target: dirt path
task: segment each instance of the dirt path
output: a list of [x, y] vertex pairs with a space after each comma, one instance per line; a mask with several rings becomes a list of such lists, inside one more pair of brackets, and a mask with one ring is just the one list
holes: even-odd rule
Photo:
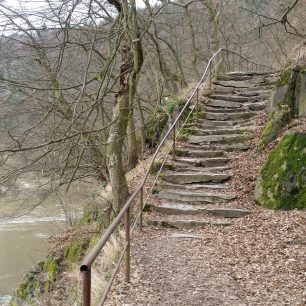
[[[263, 210], [242, 219], [238, 219], [229, 227], [217, 228], [213, 226], [190, 231], [180, 231], [173, 229], [146, 228], [142, 235], [138, 234], [132, 246], [132, 273], [130, 285], [125, 285], [122, 281], [122, 275], [118, 276], [121, 281], [115, 285], [107, 304], [108, 305], [206, 305], [306, 305], [306, 219], [305, 212], [273, 212]], [[195, 234], [199, 238], [173, 238], [172, 234], [179, 233]]]

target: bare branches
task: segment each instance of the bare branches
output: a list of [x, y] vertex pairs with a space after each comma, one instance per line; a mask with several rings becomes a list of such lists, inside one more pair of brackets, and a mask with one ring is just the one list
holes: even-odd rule
[[[286, 32], [293, 35], [300, 37], [306, 37], [306, 34], [301, 33], [297, 28], [292, 25], [291, 21], [289, 21], [289, 15], [295, 7], [299, 4], [300, 0], [295, 0], [287, 9], [285, 13], [280, 17], [273, 17], [242, 7], [239, 8], [241, 9], [250, 12], [255, 15], [257, 15], [260, 19], [260, 26], [254, 28], [254, 30], [258, 30], [260, 34], [263, 28], [278, 24], [282, 24], [284, 27]], [[265, 23], [262, 19], [266, 20], [270, 20], [270, 22]]]

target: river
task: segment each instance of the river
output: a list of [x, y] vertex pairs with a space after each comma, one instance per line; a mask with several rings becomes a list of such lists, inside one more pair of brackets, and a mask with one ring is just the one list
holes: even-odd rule
[[[20, 211], [19, 207], [24, 203], [24, 199], [28, 196], [30, 190], [24, 190], [16, 192], [12, 191], [4, 196], [0, 197], [0, 243], [1, 247], [0, 256], [0, 305], [5, 305], [11, 294], [19, 283], [26, 272], [36, 263], [45, 257], [49, 250], [48, 237], [61, 232], [69, 227], [67, 220], [67, 214], [70, 220], [74, 220], [81, 215], [84, 205], [88, 199], [92, 187], [87, 184], [78, 184], [78, 186], [72, 186], [67, 194], [62, 194], [62, 201], [55, 194], [51, 194], [44, 202], [29, 213], [16, 218], [9, 217], [13, 212]], [[26, 184], [27, 187], [32, 184]]]

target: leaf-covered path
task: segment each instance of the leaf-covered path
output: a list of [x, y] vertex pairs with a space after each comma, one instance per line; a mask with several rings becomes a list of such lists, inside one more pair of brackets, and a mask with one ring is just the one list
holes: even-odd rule
[[254, 204], [253, 195], [254, 184], [259, 163], [253, 145], [261, 127], [260, 112], [264, 109], [275, 79], [274, 75], [251, 73], [229, 73], [214, 83], [214, 91], [207, 97], [203, 97], [204, 115], [199, 121], [188, 126], [188, 135], [179, 142], [178, 156], [164, 172], [157, 186], [157, 193], [150, 205], [151, 212], [146, 215], [147, 224], [142, 233], [138, 233], [132, 243], [132, 263], [131, 284], [125, 284], [120, 281], [115, 285], [110, 295], [107, 305], [278, 305], [306, 305], [306, 222], [305, 213], [301, 211], [281, 212], [268, 211]]

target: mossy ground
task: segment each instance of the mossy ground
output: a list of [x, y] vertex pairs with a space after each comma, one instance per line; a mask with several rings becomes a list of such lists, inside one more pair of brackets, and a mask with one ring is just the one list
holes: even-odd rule
[[260, 173], [261, 177], [258, 188], [259, 192], [257, 199], [260, 204], [268, 208], [275, 209], [283, 209], [306, 208], [306, 135], [299, 133], [286, 134], [278, 145], [271, 153], [262, 168]]

